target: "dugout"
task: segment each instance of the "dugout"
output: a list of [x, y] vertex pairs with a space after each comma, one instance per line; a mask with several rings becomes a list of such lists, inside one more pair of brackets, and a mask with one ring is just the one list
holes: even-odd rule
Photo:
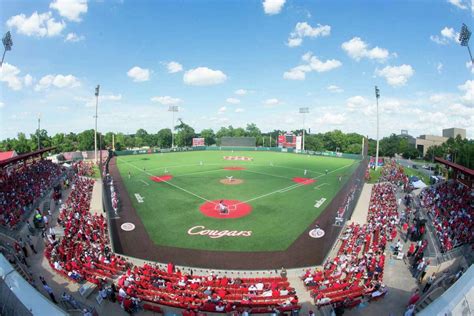
[[220, 140], [220, 146], [223, 147], [256, 147], [256, 137], [221, 137]]

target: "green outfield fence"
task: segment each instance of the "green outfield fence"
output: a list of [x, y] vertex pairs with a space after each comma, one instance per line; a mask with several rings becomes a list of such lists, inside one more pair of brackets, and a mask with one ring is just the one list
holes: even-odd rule
[[143, 149], [131, 150], [115, 151], [115, 155], [119, 156], [128, 155], [150, 154], [157, 153], [182, 152], [191, 151], [201, 151], [205, 150], [216, 151], [260, 151], [293, 153], [332, 157], [353, 159], [362, 160], [362, 156], [357, 154], [348, 154], [339, 152], [327, 151], [310, 151], [298, 152], [292, 148], [268, 147], [249, 147], [227, 146], [223, 147], [219, 146], [199, 146], [197, 147], [179, 147], [171, 149], [168, 148], [164, 149], [157, 148]]

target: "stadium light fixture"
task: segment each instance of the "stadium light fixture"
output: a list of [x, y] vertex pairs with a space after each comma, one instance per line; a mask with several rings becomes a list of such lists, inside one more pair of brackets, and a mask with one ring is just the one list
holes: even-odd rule
[[97, 87], [95, 89], [96, 104], [95, 113], [95, 124], [94, 143], [94, 149], [95, 147], [94, 154], [95, 163], [97, 164], [97, 130], [98, 112], [98, 101], [99, 97], [100, 85], [97, 85]]
[[473, 67], [474, 60], [469, 46], [469, 40], [472, 34], [467, 25], [463, 23], [462, 26], [459, 36], [458, 40], [459, 40], [461, 46], [466, 46], [468, 50], [470, 57], [471, 63], [471, 67]]
[[302, 114], [303, 114], [303, 130], [302, 147], [302, 151], [306, 150], [305, 149], [305, 117], [309, 112], [309, 108], [307, 107], [300, 107], [299, 109], [299, 113]]
[[0, 68], [3, 64], [6, 52], [11, 50], [13, 44], [10, 31], [8, 31], [2, 39], [2, 42], [4, 47], [4, 51], [0, 65]]
[[174, 148], [174, 135], [175, 115], [176, 112], [179, 112], [179, 107], [175, 105], [171, 105], [170, 107], [169, 105], [168, 111], [172, 112], [172, 130], [171, 128], [172, 136], [172, 148]]
[[377, 138], [376, 147], [376, 152], [375, 169], [379, 168], [378, 167], [379, 151], [379, 105], [378, 101], [380, 97], [380, 91], [378, 87], [376, 85], [375, 87], [376, 105], [376, 112], [377, 118], [376, 116], [377, 123], [376, 140]]

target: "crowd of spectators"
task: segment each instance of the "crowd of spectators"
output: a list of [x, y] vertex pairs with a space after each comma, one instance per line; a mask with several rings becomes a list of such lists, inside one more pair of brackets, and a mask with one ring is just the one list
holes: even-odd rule
[[0, 172], [0, 225], [13, 229], [21, 221], [24, 214], [30, 210], [35, 201], [48, 192], [59, 178], [64, 171], [62, 167], [48, 160], [40, 160], [31, 162], [20, 164], [10, 168], [3, 168]]
[[404, 190], [407, 190], [409, 187], [409, 180], [408, 176], [404, 173], [404, 169], [402, 165], [397, 164], [395, 160], [390, 160], [386, 159], [383, 166], [381, 170], [381, 175], [378, 182], [390, 182], [398, 186], [403, 186]]
[[235, 278], [219, 277], [213, 274], [205, 276], [197, 276], [190, 273], [183, 273], [170, 264], [166, 270], [153, 265], [134, 266], [119, 256], [114, 255], [108, 246], [107, 223], [103, 215], [91, 214], [89, 208], [94, 180], [74, 175], [71, 181], [71, 191], [66, 201], [61, 207], [57, 223], [64, 228], [64, 237], [48, 236], [45, 254], [52, 268], [73, 282], [87, 281], [97, 285], [102, 292], [108, 286], [108, 297], [114, 301], [118, 301], [127, 312], [137, 310], [139, 302], [146, 301], [145, 308], [153, 308], [154, 304], [166, 305], [186, 309], [190, 314], [196, 311], [219, 312], [235, 312], [250, 309], [254, 312], [268, 312], [274, 309], [289, 311], [300, 308], [295, 291], [285, 277], [247, 278]]
[[79, 176], [85, 176], [92, 177], [94, 174], [94, 162], [90, 161], [88, 161], [80, 160], [73, 163], [71, 167], [72, 167], [75, 173]]
[[426, 208], [432, 219], [441, 247], [442, 251], [448, 251], [463, 244], [474, 242], [474, 224], [473, 191], [469, 188], [461, 183], [453, 181], [449, 181], [437, 185], [426, 188], [420, 193], [421, 205]]
[[342, 304], [346, 307], [354, 306], [360, 303], [362, 297], [367, 296], [371, 299], [375, 299], [384, 295], [388, 291], [382, 282], [385, 259], [385, 250], [387, 243], [392, 241], [397, 235], [396, 226], [399, 220], [395, 195], [395, 187], [389, 183], [375, 185], [372, 190], [367, 219], [367, 224], [362, 225], [353, 223], [347, 226], [340, 239], [341, 244], [338, 249], [336, 257], [328, 259], [322, 269], [316, 269], [315, 271], [307, 270], [302, 278], [308, 290], [310, 290], [316, 305], [320, 306], [328, 304]]

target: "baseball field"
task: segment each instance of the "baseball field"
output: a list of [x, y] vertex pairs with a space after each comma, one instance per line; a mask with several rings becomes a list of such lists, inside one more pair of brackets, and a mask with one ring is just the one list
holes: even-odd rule
[[123, 156], [117, 157], [117, 165], [123, 182], [134, 207], [151, 239], [156, 245], [199, 250], [249, 252], [280, 251], [287, 249], [298, 237], [322, 212], [357, 167], [360, 161], [343, 158], [312, 156], [286, 153], [247, 151], [196, 151], [173, 153]]

